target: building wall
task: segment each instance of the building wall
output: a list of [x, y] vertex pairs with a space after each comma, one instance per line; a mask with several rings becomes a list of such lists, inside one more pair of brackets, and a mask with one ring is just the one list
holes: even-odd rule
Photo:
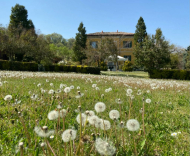
[[[90, 44], [90, 42], [101, 42], [102, 39], [107, 38], [113, 38], [113, 39], [117, 44], [117, 45], [119, 52], [119, 56], [123, 56], [121, 57], [127, 56], [131, 56], [131, 62], [134, 63], [134, 59], [135, 59], [133, 54], [134, 42], [134, 36], [87, 36], [87, 44]], [[132, 48], [123, 48], [123, 41], [132, 41]]]

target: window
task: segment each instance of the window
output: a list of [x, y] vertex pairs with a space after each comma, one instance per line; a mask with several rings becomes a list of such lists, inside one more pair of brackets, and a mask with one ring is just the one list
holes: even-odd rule
[[93, 48], [97, 48], [98, 46], [97, 47], [97, 42], [93, 41], [94, 42], [90, 42], [90, 44]]
[[132, 41], [123, 41], [123, 48], [132, 48]]
[[128, 59], [128, 61], [131, 61], [131, 55], [124, 55], [124, 58]]

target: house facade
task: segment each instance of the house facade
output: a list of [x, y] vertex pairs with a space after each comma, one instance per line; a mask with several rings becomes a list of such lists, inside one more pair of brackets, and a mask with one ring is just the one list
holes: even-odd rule
[[87, 34], [87, 44], [92, 44], [90, 45], [94, 48], [97, 48], [98, 43], [101, 42], [102, 39], [107, 38], [112, 38], [116, 44], [118, 49], [118, 53], [120, 57], [121, 56], [127, 59], [133, 63], [134, 63], [134, 57], [133, 53], [134, 43], [134, 33], [120, 32], [103, 32], [103, 31], [101, 32], [91, 33]]

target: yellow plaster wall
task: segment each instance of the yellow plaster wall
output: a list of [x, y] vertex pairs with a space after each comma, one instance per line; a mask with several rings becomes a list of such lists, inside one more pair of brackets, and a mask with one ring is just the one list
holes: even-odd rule
[[[131, 55], [131, 62], [134, 63], [134, 57], [133, 52], [134, 44], [134, 40], [133, 36], [128, 37], [128, 36], [123, 37], [117, 36], [112, 36], [110, 37], [114, 39], [113, 40], [117, 42], [117, 46], [119, 51], [119, 55], [123, 57], [125, 55]], [[94, 41], [97, 42], [102, 42], [100, 41], [108, 36], [104, 37], [96, 37], [98, 36], [94, 37], [90, 36], [91, 37], [87, 37], [87, 44], [91, 44], [89, 43]], [[123, 48], [123, 41], [132, 41], [132, 48]]]

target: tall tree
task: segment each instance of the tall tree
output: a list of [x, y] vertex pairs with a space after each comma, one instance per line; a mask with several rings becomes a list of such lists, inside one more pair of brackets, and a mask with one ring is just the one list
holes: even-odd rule
[[20, 25], [22, 28], [29, 29], [34, 29], [34, 25], [32, 21], [33, 20], [29, 20], [27, 19], [28, 17], [28, 12], [23, 5], [16, 4], [13, 8], [12, 6], [10, 18], [9, 29], [14, 30], [14, 28], [18, 28]]
[[87, 39], [86, 30], [82, 22], [81, 22], [78, 28], [78, 33], [76, 33], [75, 42], [74, 47], [73, 45], [74, 57], [73, 59], [76, 61], [77, 61], [81, 62], [79, 63], [82, 64], [82, 60], [86, 59], [85, 49], [86, 47], [86, 41]]
[[142, 44], [142, 43], [147, 35], [146, 28], [146, 24], [145, 26], [144, 19], [141, 17], [140, 17], [136, 26], [136, 30], [134, 36], [134, 41], [135, 45], [138, 43]]
[[143, 42], [137, 44], [134, 49], [134, 55], [136, 58], [136, 63], [137, 65], [145, 67], [146, 69], [150, 71], [152, 69], [159, 69], [165, 67], [170, 61], [170, 57], [169, 42], [165, 40], [161, 30], [159, 27], [156, 31], [156, 34], [151, 36], [147, 36]]

